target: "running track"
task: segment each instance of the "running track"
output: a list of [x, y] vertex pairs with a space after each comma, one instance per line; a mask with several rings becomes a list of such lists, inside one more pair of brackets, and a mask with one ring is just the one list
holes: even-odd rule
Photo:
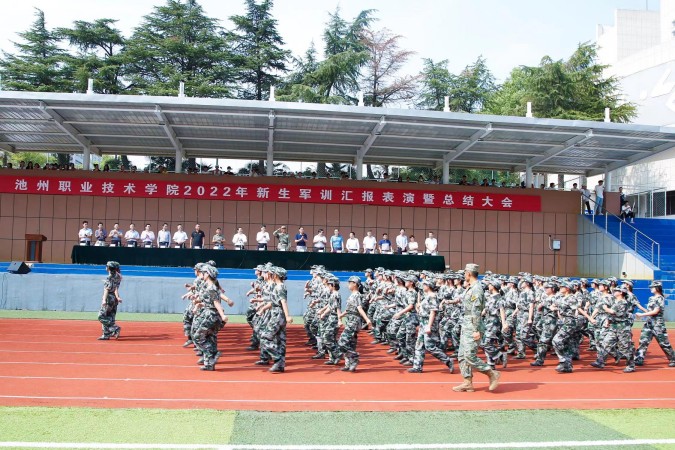
[[[223, 354], [215, 372], [199, 371], [192, 349], [180, 347], [184, 340], [180, 323], [122, 323], [122, 337], [117, 341], [96, 341], [100, 331], [98, 322], [2, 319], [0, 323], [0, 406], [83, 406], [117, 408], [199, 408], [282, 411], [341, 410], [378, 411], [427, 410], [558, 409], [592, 409], [636, 407], [675, 408], [675, 368], [669, 368], [662, 352], [653, 341], [645, 365], [632, 374], [622, 373], [624, 365], [597, 370], [587, 365], [594, 359], [592, 354], [584, 353], [573, 374], [559, 375], [554, 370], [557, 360], [549, 355], [544, 368], [529, 367], [530, 359], [511, 362], [503, 372], [499, 389], [489, 394], [485, 376], [476, 373], [474, 380], [478, 390], [474, 393], [454, 393], [450, 388], [462, 381], [457, 366], [453, 375], [439, 362], [428, 355], [423, 374], [409, 374], [386, 353], [386, 347], [369, 344], [371, 336], [362, 331], [359, 344], [361, 363], [356, 373], [345, 373], [310, 358], [314, 351], [301, 345], [306, 339], [303, 328], [295, 325], [288, 328], [287, 372], [283, 374], [269, 374], [266, 367], [253, 366], [258, 353], [245, 351], [250, 331], [246, 325], [227, 325], [218, 337]], [[675, 337], [671, 330], [671, 343]]]

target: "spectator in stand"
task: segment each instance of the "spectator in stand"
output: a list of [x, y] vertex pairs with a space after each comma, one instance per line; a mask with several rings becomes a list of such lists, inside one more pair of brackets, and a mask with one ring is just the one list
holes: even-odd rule
[[635, 215], [628, 201], [624, 201], [621, 208], [621, 212], [620, 216], [623, 221], [625, 222], [627, 218], [631, 218], [631, 223], [635, 223], [634, 222]]
[[315, 252], [324, 252], [327, 244], [327, 239], [325, 235], [324, 234], [324, 230], [319, 228], [318, 233], [314, 238], [313, 241], [313, 247]]
[[473, 186], [479, 186], [479, 184], [477, 178], [473, 178], [470, 185]]
[[596, 204], [596, 214], [603, 214], [604, 208], [604, 192], [605, 188], [603, 184], [603, 180], [599, 180], [597, 185], [595, 186]]
[[92, 171], [95, 172], [100, 172], [99, 164], [95, 163], [94, 162], [93, 167], [94, 167]]
[[135, 228], [135, 224], [131, 223], [129, 227], [129, 230], [125, 233], [124, 237], [126, 242], [126, 246], [129, 247], [137, 247], [138, 241], [140, 238], [140, 236], [138, 232]]
[[151, 230], [151, 226], [150, 224], [146, 224], [145, 228], [141, 234], [140, 238], [144, 248], [152, 248], [155, 240], [155, 235], [153, 231]]
[[103, 172], [110, 172], [110, 168], [109, 164], [105, 164], [103, 170]]
[[397, 252], [397, 254], [402, 254], [407, 252], [408, 242], [408, 238], [405, 233], [405, 229], [401, 229], [399, 233], [396, 238]]
[[590, 203], [591, 199], [591, 192], [587, 189], [587, 185], [583, 183], [581, 190], [582, 201], [586, 208], [587, 214], [590, 215], [592, 214], [592, 211]]
[[17, 169], [24, 170], [26, 169], [26, 162], [22, 160], [19, 164], [19, 168]]
[[506, 181], [502, 181], [500, 185], [501, 188], [507, 188], [507, 186]]
[[114, 247], [118, 247], [121, 246], [121, 240], [123, 235], [120, 229], [119, 230], [119, 225], [118, 223], [114, 223], [113, 229], [110, 231], [109, 236], [111, 239], [110, 245]]
[[102, 222], [98, 222], [97, 228], [94, 232], [94, 236], [96, 241], [94, 246], [105, 246], [106, 243], [107, 233]]
[[91, 245], [91, 240], [93, 233], [89, 227], [87, 221], [82, 221], [82, 228], [78, 231], [79, 245], [87, 246]]
[[359, 253], [360, 249], [360, 247], [359, 240], [355, 237], [355, 233], [354, 232], [350, 232], [349, 237], [347, 240], [346, 244], [346, 248], [348, 253]]
[[306, 252], [307, 250], [307, 246], [308, 236], [305, 232], [304, 228], [303, 227], [299, 227], [298, 232], [295, 236], [294, 242], [295, 242], [297, 252]]
[[549, 183], [549, 185], [547, 189], [550, 190], [556, 190], [556, 187], [554, 182], [550, 182], [552, 183]]
[[185, 248], [186, 243], [188, 239], [188, 237], [186, 233], [183, 229], [182, 223], [177, 226], [177, 231], [174, 233], [173, 238], [174, 247], [177, 248]]
[[380, 254], [391, 254], [392, 252], [392, 245], [387, 233], [383, 233], [382, 238], [378, 243], [378, 246]]
[[169, 248], [171, 241], [171, 234], [167, 223], [164, 223], [161, 230], [157, 233], [157, 240], [158, 248]]
[[487, 178], [484, 178], [481, 183], [480, 186], [483, 187], [489, 187], [489, 183]]
[[259, 231], [256, 236], [257, 248], [260, 251], [266, 251], [268, 248], [268, 244], [270, 240], [270, 235], [266, 230], [266, 226], [262, 225]]
[[430, 255], [436, 255], [438, 254], [437, 247], [438, 244], [433, 232], [429, 232], [428, 237], [425, 241], [425, 254]]
[[193, 249], [202, 249], [204, 245], [205, 239], [205, 235], [204, 231], [200, 229], [200, 224], [196, 224], [194, 229], [191, 234], [190, 239], [190, 247]]
[[618, 190], [620, 197], [620, 205], [622, 205], [623, 206], [626, 201], [627, 200], [624, 192], [622, 187], [619, 187], [619, 192]]
[[338, 229], [335, 229], [334, 232], [333, 237], [332, 235], [330, 241], [331, 251], [333, 253], [342, 253], [343, 251], [343, 238]]
[[243, 233], [243, 229], [240, 227], [238, 227], [237, 230], [232, 239], [232, 241], [235, 250], [244, 250], [247, 243], [247, 238], [245, 234]]
[[235, 175], [232, 169], [232, 167], [228, 166], [226, 169], [225, 173], [223, 174], [228, 175]]
[[409, 236], [408, 249], [408, 254], [413, 255], [417, 255], [419, 251], [419, 247], [414, 235]]
[[31, 161], [29, 161], [26, 168], [28, 170], [33, 170], [34, 168], [33, 162]]
[[575, 192], [579, 191], [578, 186], [578, 184], [577, 183], [573, 183], [573, 185], [571, 189], [571, 191]]
[[368, 230], [366, 235], [363, 239], [362, 245], [363, 244], [364, 253], [374, 253], [377, 245], [377, 241], [375, 237], [373, 235], [371, 230]]
[[222, 228], [218, 227], [212, 239], [213, 250], [214, 249], [219, 250], [223, 250], [225, 249], [224, 242], [225, 239], [223, 234], [222, 233]]
[[468, 185], [467, 175], [463, 175], [461, 179], [458, 183], [460, 185]]

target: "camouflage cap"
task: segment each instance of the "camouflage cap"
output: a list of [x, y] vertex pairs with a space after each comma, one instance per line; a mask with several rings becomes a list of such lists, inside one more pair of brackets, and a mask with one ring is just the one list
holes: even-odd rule
[[619, 287], [616, 287], [612, 289], [612, 293], [620, 292], [624, 294], [628, 294], [629, 292], [627, 288], [623, 286]]
[[210, 261], [206, 261], [206, 264], [211, 265], [209, 266], [217, 267], [217, 265], [215, 261], [213, 260], [208, 260]]
[[479, 272], [479, 265], [477, 264], [471, 263], [466, 264], [464, 271], [474, 272]]
[[662, 283], [658, 281], [653, 281], [649, 286], [649, 288], [653, 288], [658, 287], [662, 288]]
[[633, 287], [634, 285], [633, 281], [628, 279], [621, 280], [621, 283], [624, 284], [629, 285], [627, 286]]
[[208, 273], [207, 274], [210, 278], [215, 279], [217, 278], [219, 273], [217, 268], [207, 264], [204, 264], [200, 270], [200, 272], [204, 273]]
[[350, 278], [349, 276], [348, 282], [353, 282], [359, 284], [361, 283], [361, 279], [357, 276], [351, 276]]
[[109, 261], [106, 263], [106, 267], [117, 270], [120, 268], [120, 264], [118, 262], [114, 261]]

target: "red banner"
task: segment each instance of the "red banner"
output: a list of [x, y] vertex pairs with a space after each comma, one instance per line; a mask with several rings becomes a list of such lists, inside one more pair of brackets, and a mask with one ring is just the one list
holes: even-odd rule
[[448, 208], [509, 211], [541, 211], [541, 200], [540, 196], [522, 195], [514, 194], [492, 193], [490, 188], [479, 188], [476, 192], [426, 190], [420, 185], [412, 185], [406, 189], [388, 189], [381, 183], [373, 183], [373, 188], [268, 185], [263, 183], [238, 183], [229, 181], [225, 183], [201, 181], [187, 182], [156, 181], [70, 178], [54, 178], [16, 175], [0, 177], [0, 192], [5, 193], [57, 195], [78, 195], [118, 197], [172, 198], [241, 201], [379, 205], [386, 206]]

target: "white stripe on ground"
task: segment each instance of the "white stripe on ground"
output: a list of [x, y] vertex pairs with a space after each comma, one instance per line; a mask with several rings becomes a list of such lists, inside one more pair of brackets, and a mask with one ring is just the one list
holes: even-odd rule
[[17, 442], [0, 442], [0, 447], [27, 448], [40, 448], [61, 449], [65, 448], [80, 449], [134, 449], [199, 450], [251, 450], [255, 449], [268, 450], [401, 450], [424, 449], [472, 449], [531, 448], [565, 448], [604, 447], [650, 445], [664, 445], [675, 444], [675, 439], [627, 439], [625, 440], [566, 441], [534, 442], [476, 443], [424, 444], [328, 445], [278, 445], [232, 444], [228, 445], [208, 444], [149, 444], [83, 443]]
[[[265, 384], [310, 385], [417, 385], [421, 384], [438, 385], [445, 385], [452, 382], [450, 380], [444, 381], [354, 381], [346, 380], [324, 381], [294, 381], [272, 380], [221, 380], [187, 379], [139, 378], [86, 377], [73, 377], [0, 375], [0, 379], [37, 380], [91, 381], [118, 382], [188, 383], [225, 384]], [[599, 384], [623, 385], [640, 384], [674, 384], [675, 380], [645, 380], [639, 381], [621, 380], [613, 381], [609, 380], [587, 381], [552, 381], [524, 380], [522, 381], [500, 381], [499, 385], [520, 385], [524, 384], [557, 385], [576, 385]], [[488, 384], [488, 381], [477, 381], [473, 384]], [[195, 368], [197, 366], [189, 366]]]
[[53, 400], [84, 401], [104, 401], [176, 403], [229, 403], [268, 404], [272, 403], [279, 404], [412, 404], [435, 403], [439, 404], [456, 403], [464, 404], [471, 403], [577, 403], [600, 402], [607, 403], [644, 401], [653, 402], [666, 402], [675, 401], [675, 398], [592, 398], [540, 399], [484, 399], [472, 400], [462, 399], [458, 400], [442, 399], [404, 400], [302, 400], [292, 399], [287, 400], [279, 399], [232, 399], [210, 398], [150, 398], [98, 397], [56, 396], [0, 395], [0, 399]]

